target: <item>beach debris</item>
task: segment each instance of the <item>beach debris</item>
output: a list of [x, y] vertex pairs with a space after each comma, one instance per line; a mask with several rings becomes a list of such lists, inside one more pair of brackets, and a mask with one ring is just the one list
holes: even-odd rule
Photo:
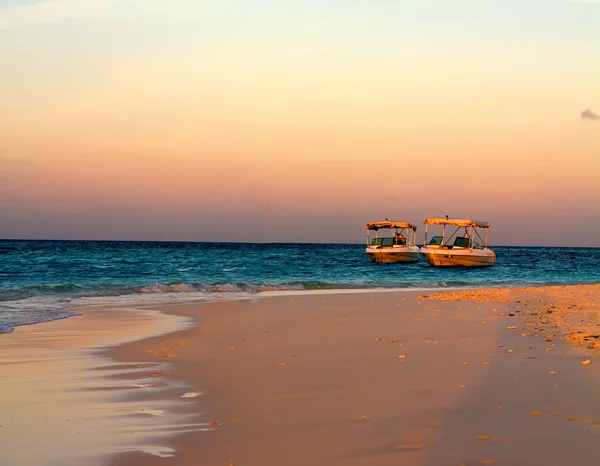
[[464, 388], [467, 386], [463, 384], [462, 384], [458, 387], [460, 388]]
[[584, 365], [588, 365], [592, 362], [589, 360], [584, 360], [586, 361], [582, 361], [581, 364]]
[[480, 464], [485, 465], [491, 465], [495, 463], [495, 460], [491, 459], [482, 459], [481, 461], [480, 459]]
[[540, 415], [540, 412], [538, 411], [534, 411], [530, 412], [530, 415], [532, 416], [536, 416]]
[[402, 354], [403, 355], [399, 355], [398, 358], [402, 359], [406, 358], [406, 355]]
[[194, 398], [203, 394], [199, 392], [188, 392], [182, 395], [181, 394], [181, 398]]
[[235, 347], [228, 347], [227, 350], [231, 350], [229, 351], [234, 350], [235, 350]]
[[[552, 338], [566, 339], [572, 343], [591, 349], [600, 349], [600, 337], [598, 316], [600, 312], [600, 284], [578, 285], [576, 290], [563, 286], [525, 287], [511, 290], [500, 288], [494, 289], [461, 291], [429, 295], [426, 299], [435, 299], [443, 301], [455, 301], [468, 300], [481, 303], [486, 302], [502, 303], [509, 305], [518, 305], [521, 309], [509, 309], [503, 314], [512, 316], [523, 315], [529, 318], [521, 329], [521, 335], [526, 336], [537, 336], [541, 334], [547, 339]], [[589, 331], [592, 327], [597, 331]]]
[[208, 425], [215, 427], [220, 425], [220, 422], [218, 421], [214, 421], [212, 422]]
[[375, 341], [379, 341], [382, 339], [380, 337], [376, 337], [375, 340]]
[[165, 355], [162, 356], [165, 358], [174, 358], [176, 355], [173, 353], [169, 353]]
[[482, 324], [488, 324], [488, 322], [487, 321], [483, 321]]
[[477, 440], [483, 440], [488, 441], [486, 440], [491, 440], [491, 436], [485, 435], [479, 435], [474, 438]]
[[462, 361], [461, 364], [463, 365], [467, 365], [470, 363], [467, 361]]
[[485, 365], [490, 365], [491, 363], [487, 361], [484, 361], [480, 364]]
[[276, 365], [279, 367], [283, 367], [287, 365], [284, 363], [280, 363]]
[[550, 376], [551, 375], [555, 375], [557, 373], [554, 371], [549, 371]]
[[360, 420], [367, 420], [367, 416], [366, 415], [362, 415], [364, 416], [361, 416]]
[[173, 457], [175, 453], [175, 450], [171, 448], [156, 446], [158, 447], [148, 446], [138, 448], [141, 452], [162, 458]]
[[510, 330], [515, 329], [516, 329], [516, 326], [508, 326], [507, 329], [512, 329]]
[[508, 352], [508, 353], [512, 353], [515, 351], [513, 349], [509, 349]]

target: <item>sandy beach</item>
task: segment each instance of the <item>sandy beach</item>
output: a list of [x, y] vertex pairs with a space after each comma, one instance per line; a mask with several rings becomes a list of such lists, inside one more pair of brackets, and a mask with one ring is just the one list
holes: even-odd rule
[[[365, 465], [370, 464], [443, 465], [508, 464], [537, 465], [596, 464], [600, 449], [600, 407], [596, 395], [600, 381], [595, 351], [547, 334], [537, 336], [538, 319], [532, 306], [554, 306], [555, 316], [564, 316], [556, 325], [570, 335], [566, 322], [583, 313], [590, 322], [598, 317], [599, 286], [578, 286], [468, 292], [423, 297], [424, 293], [410, 292], [303, 295], [262, 299], [256, 302], [163, 307], [166, 312], [198, 318], [198, 326], [192, 330], [115, 349], [110, 355], [122, 361], [135, 360], [152, 361], [171, 354], [174, 368], [165, 376], [184, 381], [202, 395], [188, 403], [214, 430], [174, 437], [165, 443], [175, 450], [175, 456], [165, 459], [136, 454], [118, 456], [112, 464], [237, 465]], [[501, 293], [503, 299], [492, 299], [492, 293]]]
[[[94, 448], [92, 453], [112, 465], [128, 466], [151, 465], [261, 466], [278, 465], [506, 465], [596, 465], [600, 452], [600, 367], [593, 328], [598, 327], [600, 285], [459, 291], [448, 293], [410, 291], [285, 295], [242, 302], [192, 303], [146, 306], [172, 316], [184, 316], [196, 322], [194, 327], [105, 349], [102, 379], [118, 396], [118, 403], [135, 403], [139, 414], [161, 411], [159, 416], [122, 417], [118, 431], [131, 430], [132, 440], [125, 448], [121, 438], [108, 435], [111, 429], [92, 432], [105, 436], [105, 451]], [[119, 316], [119, 309], [82, 308], [83, 318], [109, 312]], [[80, 317], [49, 324], [65, 333]], [[102, 397], [87, 406], [102, 406]], [[86, 388], [75, 385], [70, 389], [80, 393]], [[76, 324], [79, 331], [93, 320]], [[8, 337], [27, 335], [29, 328]], [[7, 464], [50, 464], [12, 461]], [[136, 385], [136, 389], [122, 390], [125, 385]], [[85, 422], [79, 422], [81, 433], [86, 429]]]

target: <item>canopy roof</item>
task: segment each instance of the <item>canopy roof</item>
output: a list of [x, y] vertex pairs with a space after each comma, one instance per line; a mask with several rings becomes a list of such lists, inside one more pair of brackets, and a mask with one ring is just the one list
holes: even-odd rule
[[489, 228], [490, 224], [486, 222], [479, 221], [473, 220], [457, 219], [445, 218], [427, 218], [424, 222], [424, 224], [445, 225], [455, 225], [461, 227], [470, 227]]
[[409, 228], [416, 232], [417, 227], [407, 222], [383, 221], [378, 222], [372, 222], [366, 224], [366, 230], [372, 230], [376, 231], [380, 229], [405, 228]]

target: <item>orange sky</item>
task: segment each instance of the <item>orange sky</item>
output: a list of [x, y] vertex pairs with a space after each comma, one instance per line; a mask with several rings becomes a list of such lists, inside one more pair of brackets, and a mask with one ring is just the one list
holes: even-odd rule
[[[75, 2], [55, 0], [62, 10], [38, 8], [35, 22], [23, 18], [20, 1], [0, 2], [0, 58], [4, 64], [0, 92], [0, 233], [0, 238], [162, 239], [201, 241], [363, 241], [364, 223], [386, 217], [420, 223], [427, 216], [475, 217], [492, 223], [491, 244], [600, 245], [600, 122], [579, 119], [579, 112], [585, 107], [600, 108], [600, 60], [595, 59], [600, 32], [600, 5], [551, 0], [523, 6], [518, 17], [509, 11], [518, 5], [510, 0], [473, 11], [471, 0], [457, 0], [454, 9], [429, 1], [419, 5], [408, 2], [406, 12], [387, 0], [359, 12], [349, 6], [331, 10], [310, 1], [299, 10], [259, 3], [251, 14], [237, 2], [198, 2], [208, 9], [200, 11], [188, 1], [160, 16], [132, 0], [121, 13], [114, 4], [89, 1], [87, 10], [75, 9]], [[564, 235], [558, 227], [577, 224], [577, 231]], [[408, 12], [416, 19], [402, 28]], [[145, 14], [145, 24], [137, 24], [138, 13]]]

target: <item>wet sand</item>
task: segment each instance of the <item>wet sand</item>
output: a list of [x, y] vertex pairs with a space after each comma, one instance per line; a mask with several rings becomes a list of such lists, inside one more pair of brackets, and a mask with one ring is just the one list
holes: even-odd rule
[[[196, 328], [111, 349], [107, 355], [121, 362], [151, 363], [168, 360], [171, 367], [159, 378], [185, 383], [187, 392], [201, 395], [185, 399], [184, 411], [209, 426], [209, 430], [157, 438], [154, 442], [174, 450], [173, 457], [163, 458], [135, 452], [113, 456], [110, 464], [124, 466], [153, 465], [249, 466], [414, 465], [432, 466], [493, 464], [502, 465], [597, 465], [600, 454], [600, 360], [593, 345], [571, 345], [577, 330], [593, 335], [591, 328], [597, 324], [598, 285], [565, 287], [483, 291], [478, 294], [430, 295], [414, 292], [301, 295], [260, 299], [256, 302], [158, 306], [167, 313], [197, 318]], [[148, 394], [148, 400], [181, 398], [181, 391], [172, 389]]]
[[167, 366], [164, 362], [118, 364], [104, 355], [107, 347], [184, 327], [186, 323], [171, 316], [141, 309], [86, 308], [83, 315], [63, 320], [16, 328], [13, 333], [0, 336], [0, 465], [5, 466], [103, 466], [108, 453], [132, 450], [144, 450], [157, 454], [170, 451], [155, 448], [161, 444], [147, 444], [146, 440], [174, 431], [188, 431], [186, 416], [172, 414], [166, 423], [162, 412], [176, 412], [178, 403], [167, 398], [149, 400], [134, 393], [153, 388], [155, 395], [168, 389], [184, 392], [185, 388], [176, 380], [157, 380], [151, 375]]

